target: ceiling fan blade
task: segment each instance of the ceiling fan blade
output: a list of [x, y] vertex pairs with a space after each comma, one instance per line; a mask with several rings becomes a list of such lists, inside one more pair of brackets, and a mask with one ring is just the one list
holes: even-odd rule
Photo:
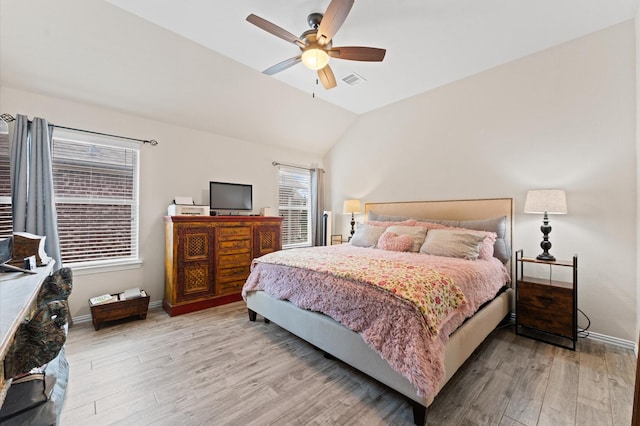
[[383, 60], [386, 53], [386, 49], [368, 47], [352, 46], [348, 46], [344, 47], [337, 47], [333, 48], [328, 51], [329, 56], [339, 59], [359, 61], [366, 61], [379, 62]]
[[327, 9], [319, 25], [317, 35], [317, 40], [320, 45], [324, 45], [328, 44], [344, 22], [354, 3], [354, 0], [332, 0]]
[[247, 21], [268, 32], [284, 40], [295, 44], [301, 47], [305, 47], [305, 43], [293, 34], [274, 24], [254, 14], [250, 14], [246, 19]]
[[267, 75], [272, 75], [284, 70], [300, 62], [302, 57], [299, 55], [298, 56], [290, 58], [272, 66], [262, 72]]
[[330, 89], [336, 87], [336, 82], [335, 77], [329, 65], [327, 65], [323, 68], [318, 70], [318, 76], [321, 82], [325, 89]]

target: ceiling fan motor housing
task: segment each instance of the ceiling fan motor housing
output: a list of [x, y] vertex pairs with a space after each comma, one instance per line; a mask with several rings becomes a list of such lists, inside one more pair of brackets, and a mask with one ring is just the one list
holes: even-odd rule
[[341, 60], [372, 61], [379, 62], [383, 60], [386, 50], [384, 49], [356, 46], [332, 48], [332, 41], [335, 34], [341, 27], [353, 5], [355, 0], [331, 0], [324, 14], [320, 13], [312, 13], [307, 16], [307, 21], [311, 29], [306, 31], [299, 37], [265, 19], [253, 14], [248, 15], [246, 20], [260, 28], [282, 39], [299, 47], [302, 53], [270, 67], [262, 72], [270, 76], [301, 62], [309, 68], [317, 71], [318, 77], [326, 90], [336, 87], [335, 77], [328, 63], [331, 56]]
[[332, 41], [331, 41], [323, 46], [319, 46], [317, 39], [317, 29], [312, 29], [304, 32], [299, 38], [305, 42], [306, 47], [301, 49], [303, 52], [309, 48], [319, 48], [325, 50], [331, 49]]
[[317, 30], [323, 17], [323, 14], [319, 13], [310, 13], [307, 18], [307, 22], [312, 29], [316, 29]]

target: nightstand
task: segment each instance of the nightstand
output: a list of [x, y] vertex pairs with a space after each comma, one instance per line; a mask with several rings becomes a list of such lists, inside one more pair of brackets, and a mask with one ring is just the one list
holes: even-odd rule
[[[527, 258], [523, 256], [523, 250], [517, 250], [516, 255], [516, 334], [521, 335], [569, 349], [575, 350], [577, 338], [577, 255], [574, 256], [572, 261], [545, 261], [534, 258]], [[527, 264], [549, 265], [549, 277], [541, 278], [523, 275]], [[557, 267], [572, 268], [572, 282], [552, 280], [552, 270]]]

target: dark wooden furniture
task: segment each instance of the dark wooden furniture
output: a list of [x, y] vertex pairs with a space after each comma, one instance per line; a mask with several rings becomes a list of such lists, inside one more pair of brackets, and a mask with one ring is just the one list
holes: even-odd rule
[[163, 302], [163, 309], [173, 316], [232, 302], [241, 300], [241, 289], [249, 274], [251, 262], [254, 258], [282, 249], [281, 229], [282, 217], [246, 216], [166, 216], [164, 220], [166, 241], [165, 250], [165, 296]]
[[[577, 254], [572, 261], [544, 261], [533, 258], [523, 258], [523, 251], [519, 249], [516, 253], [516, 333], [559, 346], [575, 350], [577, 338]], [[549, 267], [548, 278], [541, 278], [523, 275], [525, 264], [532, 264], [545, 265]], [[572, 268], [572, 281], [568, 282], [552, 279], [552, 271], [554, 267]]]
[[[92, 322], [96, 331], [100, 329], [103, 323], [107, 321], [112, 321], [137, 316], [141, 319], [145, 319], [147, 315], [150, 298], [145, 292], [145, 296], [126, 300], [120, 300], [113, 302], [105, 303], [94, 305], [89, 300], [89, 304], [92, 318]], [[117, 296], [117, 294], [112, 294], [112, 296]]]

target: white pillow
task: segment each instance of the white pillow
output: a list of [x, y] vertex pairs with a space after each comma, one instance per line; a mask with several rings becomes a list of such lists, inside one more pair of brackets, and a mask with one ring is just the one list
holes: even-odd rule
[[427, 234], [424, 243], [420, 248], [420, 253], [432, 255], [476, 260], [478, 258], [482, 244], [486, 236], [472, 231], [455, 230], [447, 229], [430, 229]]
[[355, 232], [350, 241], [350, 244], [356, 246], [361, 247], [365, 247], [374, 248], [376, 245], [379, 238], [385, 230], [387, 228], [383, 227], [375, 226], [364, 223], [362, 224], [358, 223], [356, 227]]
[[412, 247], [410, 251], [414, 252], [418, 252], [425, 239], [427, 232], [426, 228], [417, 226], [409, 226], [393, 225], [386, 228], [387, 231], [398, 235], [408, 235], [412, 237], [414, 241]]

